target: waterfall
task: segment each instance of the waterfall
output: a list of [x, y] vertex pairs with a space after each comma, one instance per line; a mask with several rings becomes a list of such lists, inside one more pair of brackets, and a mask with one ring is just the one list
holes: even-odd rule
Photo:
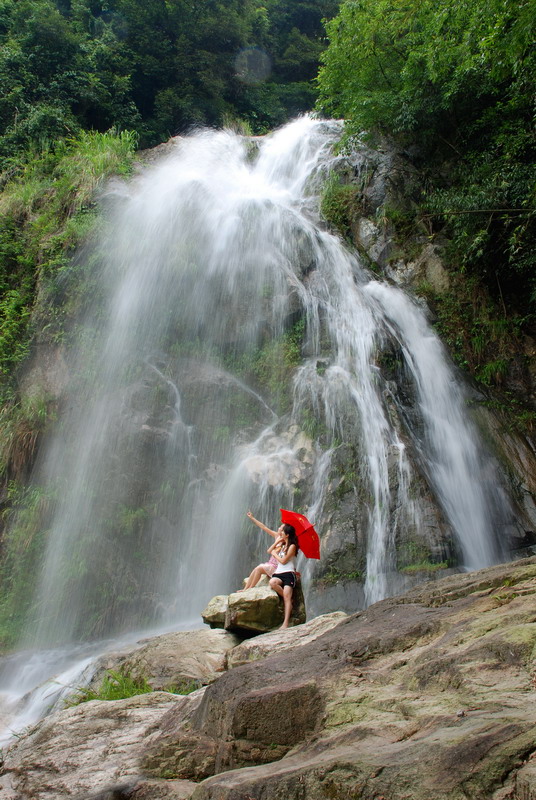
[[466, 412], [467, 397], [446, 359], [443, 346], [438, 338], [431, 330], [421, 309], [407, 296], [383, 283], [371, 282], [366, 288], [367, 293], [378, 301], [384, 313], [386, 323], [391, 329], [402, 347], [406, 363], [415, 381], [423, 424], [423, 433], [419, 443], [419, 450], [431, 481], [451, 523], [459, 538], [463, 564], [470, 570], [492, 564], [499, 553], [506, 554], [505, 542], [501, 543], [493, 533], [495, 520], [500, 517], [501, 497], [497, 503], [495, 496], [500, 485], [491, 460], [484, 458], [477, 433]]
[[[105, 223], [92, 253], [83, 315], [77, 322], [68, 359], [71, 378], [66, 406], [40, 457], [34, 480], [50, 492], [46, 552], [23, 645], [45, 647], [61, 642], [77, 642], [165, 624], [197, 624], [201, 610], [212, 595], [235, 589], [269, 545], [244, 517], [247, 508], [275, 528], [280, 505], [310, 513], [327, 541], [327, 503], [340, 449], [350, 445], [355, 457], [356, 512], [363, 530], [364, 593], [368, 604], [396, 591], [397, 541], [406, 529], [421, 530], [421, 508], [409, 490], [419, 470], [436, 497], [464, 567], [475, 568], [495, 562], [500, 551], [495, 533], [509, 513], [496, 502], [496, 480], [468, 417], [462, 387], [422, 311], [400, 290], [374, 279], [360, 259], [319, 222], [318, 195], [333, 158], [330, 150], [340, 135], [340, 124], [304, 117], [256, 142], [227, 131], [202, 131], [174, 141], [170, 151], [120, 188], [112, 186], [104, 198]], [[379, 365], [379, 354], [394, 342], [400, 347], [416, 397], [413, 415], [396, 414], [391, 388]], [[321, 566], [302, 563], [306, 589]]]

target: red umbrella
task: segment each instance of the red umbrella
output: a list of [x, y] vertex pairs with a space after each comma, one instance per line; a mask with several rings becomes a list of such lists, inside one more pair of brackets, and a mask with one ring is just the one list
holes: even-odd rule
[[305, 516], [296, 512], [280, 509], [282, 523], [286, 523], [291, 525], [295, 528], [299, 543], [300, 549], [307, 558], [320, 559], [320, 540], [318, 535], [313, 526]]

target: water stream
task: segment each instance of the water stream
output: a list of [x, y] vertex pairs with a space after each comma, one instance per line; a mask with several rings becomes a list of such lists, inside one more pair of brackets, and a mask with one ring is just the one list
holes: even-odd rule
[[[68, 670], [78, 643], [197, 618], [211, 596], [235, 589], [267, 547], [262, 535], [245, 520], [246, 509], [276, 527], [278, 507], [300, 507], [322, 528], [336, 453], [347, 442], [354, 448], [366, 538], [364, 592], [368, 604], [396, 591], [396, 540], [406, 525], [419, 528], [421, 508], [409, 491], [416, 467], [407, 452], [410, 444], [449, 525], [463, 566], [474, 569], [495, 562], [501, 551], [496, 533], [508, 520], [508, 504], [499, 502], [496, 478], [466, 412], [463, 388], [420, 308], [399, 289], [374, 279], [358, 258], [318, 222], [318, 192], [329, 170], [332, 146], [340, 134], [340, 125], [304, 117], [255, 144], [229, 131], [205, 131], [175, 141], [172, 151], [106, 199], [107, 225], [91, 257], [96, 265], [78, 337], [69, 355], [71, 382], [66, 408], [41, 455], [34, 479], [48, 493], [47, 546], [29, 623], [20, 646], [46, 651], [60, 643], [70, 650]], [[415, 393], [415, 407], [407, 428], [394, 422], [388, 384], [377, 363], [386, 341], [398, 343]], [[307, 590], [318, 566], [301, 562]]]

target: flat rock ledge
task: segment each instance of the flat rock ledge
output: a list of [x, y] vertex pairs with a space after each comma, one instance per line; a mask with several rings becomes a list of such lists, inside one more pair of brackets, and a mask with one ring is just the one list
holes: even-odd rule
[[[280, 627], [283, 621], [284, 613], [283, 601], [269, 586], [267, 580], [263, 578], [256, 587], [227, 595], [220, 595], [212, 598], [202, 613], [203, 621], [212, 628], [220, 628], [244, 637], [268, 632]], [[299, 580], [293, 594], [293, 608], [290, 621], [291, 627], [305, 623], [306, 619], [306, 612], [301, 583]]]
[[95, 701], [53, 714], [23, 736], [5, 753], [0, 782], [1, 800], [160, 800], [396, 800], [536, 800], [536, 557], [424, 584], [401, 597], [388, 599], [352, 616], [328, 615], [284, 631], [274, 631], [245, 641], [228, 650], [226, 670], [209, 685], [183, 698], [160, 692], [115, 702]]

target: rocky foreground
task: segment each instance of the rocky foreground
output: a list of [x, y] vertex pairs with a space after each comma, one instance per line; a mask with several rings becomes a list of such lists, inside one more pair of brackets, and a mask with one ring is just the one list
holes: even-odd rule
[[[330, 614], [286, 631], [272, 632], [241, 642], [222, 630], [173, 634], [167, 645], [162, 636], [115, 661], [132, 666], [141, 661], [157, 689], [176, 676], [214, 681], [184, 698], [161, 690], [116, 702], [93, 701], [54, 713], [22, 737], [5, 753], [0, 782], [2, 800], [59, 800], [63, 798], [113, 800], [291, 800], [507, 800], [536, 800], [536, 557], [469, 574], [457, 575], [418, 587], [404, 596], [385, 600], [356, 615]], [[206, 641], [207, 663], [183, 649], [190, 635]]]

